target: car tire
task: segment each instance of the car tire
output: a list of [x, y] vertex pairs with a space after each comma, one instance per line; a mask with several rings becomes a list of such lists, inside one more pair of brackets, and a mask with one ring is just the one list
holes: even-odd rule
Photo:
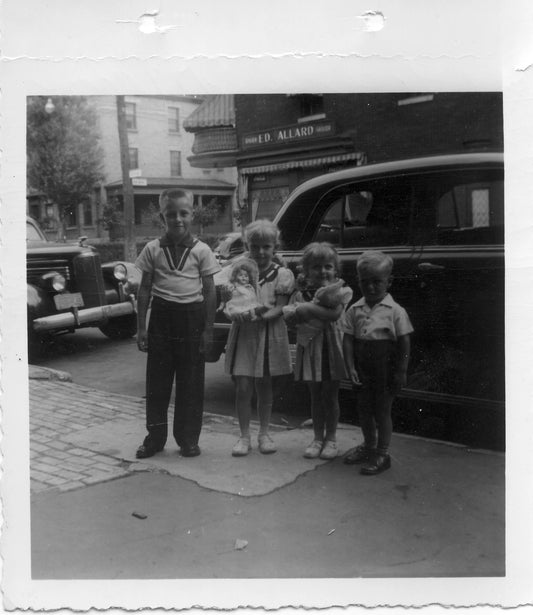
[[42, 357], [44, 353], [45, 341], [42, 336], [35, 332], [32, 328], [28, 327], [27, 335], [28, 337], [28, 344], [27, 348], [28, 352], [28, 361], [30, 364], [34, 361]]
[[124, 316], [112, 319], [106, 324], [99, 327], [100, 331], [109, 338], [115, 340], [131, 339], [137, 333], [137, 320], [136, 315], [132, 315]]

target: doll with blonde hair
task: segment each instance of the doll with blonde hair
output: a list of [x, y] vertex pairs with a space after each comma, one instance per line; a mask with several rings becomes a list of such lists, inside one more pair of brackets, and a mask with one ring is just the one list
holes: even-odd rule
[[260, 304], [257, 297], [257, 287], [259, 272], [257, 265], [253, 260], [247, 258], [237, 261], [233, 266], [230, 275], [228, 284], [226, 284], [222, 292], [225, 300], [219, 309], [223, 311], [230, 320], [234, 320], [237, 315], [242, 315], [242, 317], [251, 321], [256, 320], [269, 309], [265, 306]]

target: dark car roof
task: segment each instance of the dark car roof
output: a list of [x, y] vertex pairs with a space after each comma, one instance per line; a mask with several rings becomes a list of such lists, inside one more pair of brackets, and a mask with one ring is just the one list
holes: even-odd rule
[[416, 170], [428, 171], [438, 169], [480, 165], [486, 164], [503, 165], [503, 152], [479, 152], [477, 153], [463, 153], [407, 159], [359, 166], [317, 176], [299, 185], [289, 196], [275, 217], [274, 222], [278, 223], [279, 219], [283, 216], [290, 204], [302, 194], [310, 190], [322, 188], [321, 192], [326, 192], [331, 188], [341, 183], [376, 176], [404, 173], [409, 173]]

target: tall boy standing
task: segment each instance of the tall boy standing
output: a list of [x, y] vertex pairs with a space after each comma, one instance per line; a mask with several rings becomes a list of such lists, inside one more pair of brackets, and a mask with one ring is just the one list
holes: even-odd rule
[[[161, 238], [151, 241], [144, 247], [135, 264], [143, 273], [138, 295], [138, 327], [137, 342], [139, 350], [148, 353], [146, 373], [146, 425], [148, 434], [136, 453], [137, 458], [151, 457], [164, 448], [167, 437], [167, 415], [174, 378], [176, 382], [173, 434], [183, 457], [193, 457], [200, 454], [198, 442], [202, 425], [205, 363], [204, 354], [213, 340], [213, 326], [216, 304], [213, 276], [220, 268], [210, 248], [204, 243], [192, 237], [190, 230], [193, 214], [192, 194], [182, 190], [173, 189], [163, 191], [159, 198], [160, 215], [167, 231]], [[150, 298], [152, 302], [148, 330], [146, 324]]]

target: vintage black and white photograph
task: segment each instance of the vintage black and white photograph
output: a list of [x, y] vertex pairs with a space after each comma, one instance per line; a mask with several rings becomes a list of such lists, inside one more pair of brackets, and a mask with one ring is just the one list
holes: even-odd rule
[[530, 176], [528, 145], [533, 137], [528, 114], [531, 60], [519, 45], [533, 12], [513, 21], [513, 34], [497, 0], [480, 22], [481, 1], [432, 7], [417, 0], [369, 6], [341, 0], [328, 5], [312, 0], [303, 7], [275, 1], [261, 7], [242, 2], [146, 5], [119, 0], [99, 8], [59, 1], [51, 11], [30, 0], [34, 24], [23, 30], [27, 11], [7, 0], [3, 15], [19, 28], [3, 33], [2, 149], [0, 228], [1, 278], [3, 590], [6, 609], [285, 609], [378, 608], [515, 607], [531, 602], [531, 451], [529, 294], [531, 289], [529, 192], [520, 184]]
[[504, 469], [505, 430], [503, 113], [501, 92], [418, 92], [412, 93], [33, 96], [27, 98], [27, 253], [31, 479], [32, 574], [35, 579], [94, 579], [501, 576], [505, 574]]

